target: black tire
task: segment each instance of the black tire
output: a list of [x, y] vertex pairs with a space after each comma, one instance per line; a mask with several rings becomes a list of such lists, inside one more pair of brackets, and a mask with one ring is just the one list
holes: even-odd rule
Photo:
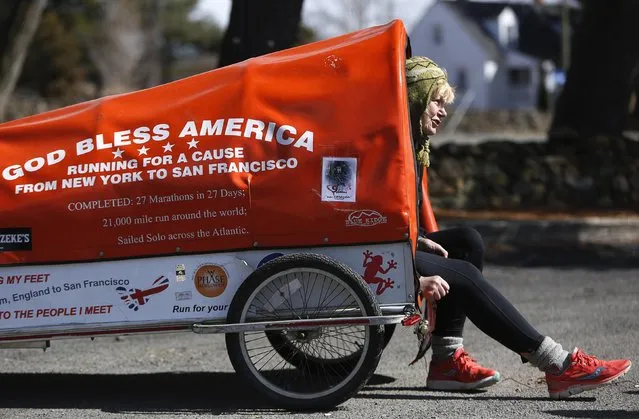
[[[236, 372], [244, 377], [250, 384], [280, 407], [296, 409], [323, 409], [335, 407], [351, 397], [363, 387], [376, 369], [381, 356], [384, 339], [383, 326], [363, 326], [359, 327], [365, 342], [352, 351], [354, 355], [348, 366], [332, 364], [329, 358], [318, 364], [304, 364], [303, 355], [288, 352], [287, 356], [298, 357], [296, 367], [271, 347], [265, 332], [226, 333], [226, 343], [228, 355]], [[235, 323], [284, 319], [278, 315], [279, 307], [284, 307], [281, 312], [290, 312], [289, 318], [320, 319], [332, 316], [315, 314], [323, 307], [306, 305], [307, 299], [319, 293], [318, 301], [336, 300], [328, 309], [345, 308], [350, 310], [348, 316], [380, 316], [381, 311], [372, 293], [356, 272], [346, 265], [323, 255], [301, 253], [278, 257], [255, 270], [239, 288], [230, 305], [226, 322]], [[314, 327], [306, 336], [307, 343], [323, 343], [325, 331], [336, 330], [331, 339], [339, 335], [338, 327]], [[266, 368], [253, 365], [265, 361], [278, 367], [273, 373], [264, 372]], [[254, 353], [255, 359], [251, 357], [249, 345], [259, 345]], [[325, 298], [320, 298], [326, 284], [328, 284]], [[339, 301], [329, 292], [341, 297], [350, 299]], [[325, 346], [318, 345], [319, 353], [327, 350]], [[314, 289], [318, 280], [322, 289]], [[272, 353], [266, 355], [265, 344]]]

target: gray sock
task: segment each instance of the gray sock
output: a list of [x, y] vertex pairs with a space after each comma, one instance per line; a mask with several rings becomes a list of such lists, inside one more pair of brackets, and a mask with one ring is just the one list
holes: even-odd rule
[[444, 360], [452, 357], [457, 349], [463, 346], [463, 338], [459, 337], [450, 337], [432, 336], [432, 359], [436, 361]]
[[549, 337], [545, 337], [538, 349], [532, 353], [528, 354], [522, 354], [533, 366], [537, 367], [540, 371], [552, 373], [559, 373], [564, 371], [569, 366], [571, 357], [569, 352], [563, 349], [561, 345]]

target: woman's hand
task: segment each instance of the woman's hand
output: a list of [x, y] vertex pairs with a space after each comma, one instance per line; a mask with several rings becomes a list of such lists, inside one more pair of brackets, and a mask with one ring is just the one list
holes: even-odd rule
[[428, 298], [432, 297], [435, 301], [439, 300], [449, 293], [449, 285], [444, 279], [437, 275], [434, 276], [420, 277], [419, 281], [420, 287], [420, 291], [422, 296]]
[[427, 238], [423, 237], [418, 237], [418, 241], [417, 245], [418, 249], [425, 252], [439, 255], [444, 257], [448, 257], [448, 252], [439, 244]]

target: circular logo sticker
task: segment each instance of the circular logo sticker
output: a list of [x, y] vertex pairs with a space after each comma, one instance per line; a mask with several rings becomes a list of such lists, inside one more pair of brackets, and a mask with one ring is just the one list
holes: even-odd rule
[[194, 283], [195, 287], [200, 294], [206, 297], [216, 297], [222, 294], [226, 288], [228, 283], [228, 276], [226, 271], [222, 266], [208, 264], [199, 266], [195, 272], [194, 277]]

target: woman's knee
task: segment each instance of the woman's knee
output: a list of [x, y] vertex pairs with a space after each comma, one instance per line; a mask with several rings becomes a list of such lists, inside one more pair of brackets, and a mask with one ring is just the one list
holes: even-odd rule
[[480, 233], [475, 229], [471, 227], [467, 226], [458, 227], [458, 233], [462, 239], [467, 245], [467, 247], [471, 249], [476, 252], [481, 252], [483, 255], [484, 249], [484, 242], [482, 237]]
[[458, 238], [460, 245], [457, 251], [453, 251], [452, 257], [463, 259], [472, 263], [475, 267], [481, 271], [483, 270], [485, 249], [483, 240], [479, 232], [471, 227], [464, 226], [456, 228], [455, 234]]

